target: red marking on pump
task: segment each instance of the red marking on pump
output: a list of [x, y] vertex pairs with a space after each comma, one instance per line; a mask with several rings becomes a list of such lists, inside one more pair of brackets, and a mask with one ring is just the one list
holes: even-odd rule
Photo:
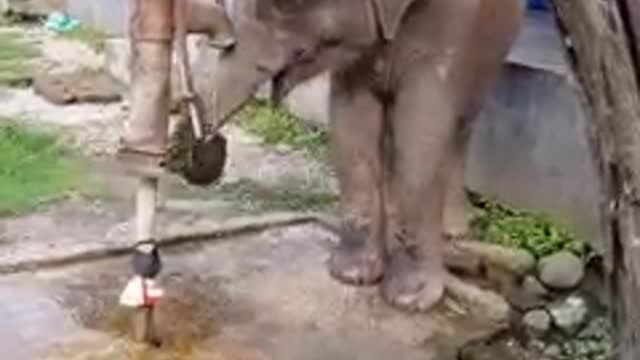
[[156, 304], [160, 297], [158, 296], [150, 296], [149, 293], [146, 279], [141, 280], [142, 292], [142, 307], [147, 308], [153, 308]]

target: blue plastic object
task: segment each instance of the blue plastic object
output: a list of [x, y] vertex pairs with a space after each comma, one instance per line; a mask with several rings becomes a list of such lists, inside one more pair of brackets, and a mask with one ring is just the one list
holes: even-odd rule
[[547, 11], [551, 9], [550, 4], [548, 0], [527, 0], [527, 5], [528, 9], [534, 10], [538, 10]]
[[71, 17], [67, 14], [63, 12], [53, 12], [48, 16], [44, 26], [49, 30], [59, 33], [71, 31], [75, 29], [80, 25], [80, 21]]

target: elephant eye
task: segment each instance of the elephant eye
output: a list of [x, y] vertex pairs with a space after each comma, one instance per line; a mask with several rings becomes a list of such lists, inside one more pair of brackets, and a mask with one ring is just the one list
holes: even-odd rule
[[335, 47], [339, 46], [342, 43], [340, 38], [331, 37], [323, 40], [322, 43], [325, 47]]
[[298, 48], [293, 51], [293, 57], [296, 59], [300, 59], [304, 58], [304, 56], [308, 52], [301, 48]]

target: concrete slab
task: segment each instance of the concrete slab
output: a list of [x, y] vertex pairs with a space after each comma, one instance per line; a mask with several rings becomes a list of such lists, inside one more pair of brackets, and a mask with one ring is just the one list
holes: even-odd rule
[[165, 266], [160, 282], [166, 287], [168, 295], [157, 308], [158, 327], [165, 344], [159, 349], [142, 348], [126, 341], [128, 312], [116, 305], [118, 293], [129, 275], [128, 258], [119, 258], [52, 270], [21, 274], [0, 278], [0, 315], [4, 320], [0, 325], [0, 344], [5, 355], [14, 360], [49, 359], [245, 359], [310, 360], [319, 359], [348, 359], [387, 360], [392, 358], [430, 360], [454, 359], [455, 349], [460, 342], [492, 328], [463, 306], [448, 301], [428, 315], [408, 315], [390, 308], [381, 301], [375, 288], [351, 288], [337, 283], [328, 276], [324, 266], [328, 247], [336, 240], [332, 234], [315, 225], [301, 225], [260, 232], [213, 244], [195, 244], [163, 251]]
[[[105, 200], [79, 198], [56, 204], [27, 215], [0, 220], [0, 275], [45, 266], [56, 266], [99, 258], [115, 254], [126, 253], [133, 242], [133, 204], [120, 201], [115, 199]], [[204, 201], [184, 199], [169, 199], [158, 213], [156, 235], [160, 241], [170, 244], [214, 236], [220, 236], [309, 221], [309, 215], [292, 213], [274, 212], [257, 215], [246, 215], [226, 201], [211, 199]]]
[[552, 12], [536, 10], [538, 11], [528, 11], [525, 20], [524, 25], [517, 40], [508, 57], [508, 62], [538, 70], [548, 71], [563, 76], [571, 76], [571, 70], [565, 57], [564, 40], [557, 27], [554, 16]]

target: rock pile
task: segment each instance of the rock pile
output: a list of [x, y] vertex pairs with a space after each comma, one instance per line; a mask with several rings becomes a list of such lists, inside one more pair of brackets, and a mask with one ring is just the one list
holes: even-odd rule
[[[602, 321], [602, 304], [592, 301], [595, 297], [583, 290], [582, 284], [587, 272], [587, 265], [583, 259], [568, 251], [561, 251], [539, 259], [524, 250], [507, 248], [497, 245], [469, 241], [456, 243], [447, 252], [447, 263], [453, 272], [464, 272], [473, 276], [481, 275], [488, 284], [503, 295], [511, 307], [510, 326], [503, 341], [490, 341], [465, 347], [463, 359], [476, 360], [487, 358], [498, 360], [507, 359], [526, 359], [557, 360], [574, 359], [587, 360], [604, 358], [607, 344], [605, 336], [594, 337], [586, 333], [593, 332], [593, 328], [598, 328], [601, 335], [606, 332], [600, 325]], [[568, 357], [567, 353], [573, 354], [582, 350], [582, 357]]]

